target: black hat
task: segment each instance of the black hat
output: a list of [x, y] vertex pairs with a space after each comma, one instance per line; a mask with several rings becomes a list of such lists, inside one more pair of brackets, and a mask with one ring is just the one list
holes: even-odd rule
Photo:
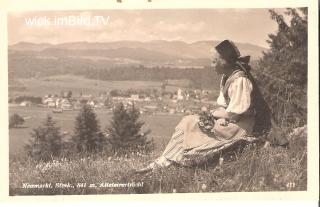
[[229, 63], [232, 63], [236, 61], [240, 56], [240, 52], [236, 46], [232, 41], [228, 40], [224, 40], [215, 47], [216, 50], [222, 57], [224, 59]]

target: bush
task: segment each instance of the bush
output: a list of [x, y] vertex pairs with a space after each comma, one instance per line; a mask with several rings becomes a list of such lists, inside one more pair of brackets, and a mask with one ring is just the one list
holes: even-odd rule
[[25, 120], [20, 116], [17, 114], [12, 114], [14, 115], [10, 116], [9, 121], [9, 128], [13, 128], [19, 126], [17, 125], [21, 125], [23, 124]]
[[148, 140], [147, 136], [150, 132], [150, 130], [143, 133], [139, 133], [141, 129], [144, 124], [144, 122], [139, 121], [140, 111], [133, 106], [129, 108], [125, 108], [122, 102], [115, 107], [113, 112], [113, 116], [109, 126], [106, 130], [108, 134], [108, 140], [112, 147], [114, 153], [118, 153], [122, 154], [134, 151], [141, 151], [149, 152], [153, 147], [153, 140]]
[[19, 96], [14, 99], [15, 103], [18, 103], [19, 104], [23, 102], [24, 101], [29, 101], [33, 104], [40, 104], [42, 103], [42, 99], [41, 97], [27, 96]]
[[85, 153], [92, 153], [101, 152], [105, 147], [106, 141], [105, 143], [105, 138], [103, 134], [100, 130], [100, 126], [96, 117], [96, 115], [93, 110], [89, 105], [83, 105], [76, 119], [75, 123], [74, 134], [72, 138], [72, 142], [76, 148], [77, 153], [78, 152]]
[[42, 160], [46, 161], [52, 159], [53, 157], [57, 157], [60, 155], [62, 147], [62, 136], [60, 132], [60, 128], [56, 127], [56, 123], [55, 123], [50, 115], [48, 115], [46, 119], [42, 125], [35, 129], [34, 128], [31, 134], [33, 140], [29, 141], [31, 142], [25, 146], [26, 152], [27, 150], [28, 155], [36, 159], [37, 160]]

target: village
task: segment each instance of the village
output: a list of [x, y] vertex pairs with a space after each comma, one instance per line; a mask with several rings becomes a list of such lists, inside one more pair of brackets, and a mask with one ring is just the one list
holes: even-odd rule
[[9, 103], [22, 107], [36, 107], [51, 108], [53, 113], [62, 113], [66, 111], [79, 111], [83, 104], [87, 104], [96, 110], [106, 110], [112, 112], [112, 110], [118, 103], [122, 102], [126, 107], [132, 105], [139, 108], [141, 114], [159, 114], [163, 113], [168, 114], [195, 114], [205, 109], [215, 107], [216, 103], [214, 100], [216, 99], [215, 95], [212, 91], [204, 90], [194, 90], [177, 88], [175, 91], [160, 91], [156, 89], [132, 90], [127, 90], [123, 91], [119, 90], [113, 90], [108, 93], [104, 92], [96, 95], [81, 93], [77, 96], [73, 95], [71, 91], [65, 92], [63, 91], [59, 94], [47, 94], [41, 98], [29, 97], [25, 96], [21, 97], [16, 97], [10, 100]]

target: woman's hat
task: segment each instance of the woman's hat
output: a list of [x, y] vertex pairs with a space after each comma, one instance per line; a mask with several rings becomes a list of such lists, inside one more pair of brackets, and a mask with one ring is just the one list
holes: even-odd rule
[[221, 55], [221, 57], [229, 63], [233, 63], [237, 61], [237, 60], [240, 56], [240, 52], [236, 46], [232, 41], [228, 40], [224, 40], [215, 47], [216, 51]]

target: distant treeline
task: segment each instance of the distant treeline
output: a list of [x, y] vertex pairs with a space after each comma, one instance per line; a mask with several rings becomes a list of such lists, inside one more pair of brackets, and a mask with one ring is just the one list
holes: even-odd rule
[[192, 83], [190, 87], [200, 89], [204, 88], [207, 89], [219, 86], [220, 78], [211, 67], [198, 68], [183, 68], [185, 69], [170, 67], [155, 67], [151, 68], [142, 66], [127, 65], [121, 66], [109, 65], [102, 61], [94, 61], [62, 57], [49, 59], [45, 59], [37, 58], [31, 54], [24, 53], [24, 54], [19, 53], [9, 54], [9, 72], [12, 78], [31, 78], [67, 74], [81, 75], [91, 79], [110, 80], [130, 80], [153, 81], [163, 81], [171, 79], [189, 79]]
[[[203, 89], [219, 88], [220, 76], [217, 75], [213, 68], [206, 66], [202, 68], [191, 68], [193, 67], [184, 68], [159, 66], [155, 66], [151, 68], [140, 65], [117, 65], [104, 61], [94, 61], [86, 59], [65, 57], [45, 58], [40, 58], [36, 56], [36, 54], [30, 51], [18, 52], [9, 52], [9, 74], [11, 78], [33, 78], [56, 75], [72, 74], [84, 76], [91, 79], [110, 80], [129, 80], [152, 81], [163, 81], [173, 79], [179, 80], [186, 79], [191, 81], [190, 88]], [[255, 69], [256, 61], [254, 61], [251, 64]]]
[[[28, 101], [34, 104], [40, 104], [42, 103], [42, 99], [41, 97], [27, 96], [19, 96], [15, 98], [14, 101], [14, 102], [19, 104], [25, 101]], [[9, 102], [12, 102], [12, 100], [9, 100]]]
[[207, 88], [218, 87], [220, 82], [220, 76], [218, 76], [212, 68], [206, 67], [202, 69], [189, 68], [187, 69], [163, 68], [156, 67], [154, 68], [146, 68], [142, 66], [138, 67], [129, 67], [131, 68], [124, 67], [120, 67], [108, 69], [98, 69], [94, 71], [87, 70], [80, 73], [79, 74], [83, 75], [88, 78], [92, 79], [109, 80], [130, 80], [153, 81], [165, 81], [171, 79], [186, 79], [191, 81], [189, 87], [194, 88], [200, 89]]

